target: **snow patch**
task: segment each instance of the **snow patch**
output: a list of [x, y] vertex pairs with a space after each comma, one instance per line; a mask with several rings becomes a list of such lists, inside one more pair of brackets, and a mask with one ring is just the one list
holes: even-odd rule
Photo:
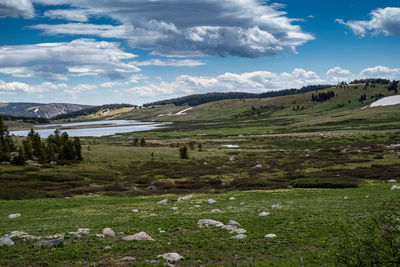
[[385, 97], [376, 101], [371, 104], [370, 103], [370, 107], [385, 106], [395, 105], [400, 104], [400, 95], [395, 95], [393, 96]]

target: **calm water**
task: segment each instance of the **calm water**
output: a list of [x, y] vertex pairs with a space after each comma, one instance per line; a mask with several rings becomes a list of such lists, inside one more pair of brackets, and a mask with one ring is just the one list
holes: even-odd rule
[[[145, 131], [154, 129], [159, 128], [166, 125], [166, 123], [157, 123], [132, 121], [120, 120], [110, 120], [106, 121], [101, 121], [83, 122], [75, 123], [55, 124], [41, 125], [36, 128], [50, 127], [62, 127], [74, 126], [97, 125], [126, 125], [124, 126], [102, 127], [79, 129], [71, 129], [61, 130], [61, 132], [67, 132], [69, 136], [74, 137], [98, 137], [130, 132]], [[49, 135], [54, 133], [55, 128], [49, 129], [35, 129], [35, 131], [39, 133], [42, 138], [47, 138]], [[22, 131], [14, 131], [9, 133], [19, 136], [27, 136], [28, 130]]]

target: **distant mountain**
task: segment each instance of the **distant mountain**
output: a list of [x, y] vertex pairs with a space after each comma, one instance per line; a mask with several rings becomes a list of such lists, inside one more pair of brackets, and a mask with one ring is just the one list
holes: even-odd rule
[[134, 105], [128, 104], [105, 104], [107, 105], [96, 106], [92, 106], [87, 108], [63, 114], [61, 114], [53, 117], [51, 118], [55, 120], [64, 119], [68, 119], [75, 118], [81, 116], [86, 116], [90, 115], [95, 114], [100, 111], [104, 112], [108, 112], [114, 110], [130, 107], [135, 107]]
[[52, 118], [59, 115], [77, 111], [84, 109], [90, 108], [92, 106], [74, 104], [58, 103], [44, 104], [36, 103], [14, 102], [9, 103], [1, 103], [0, 108], [0, 113], [6, 115], [17, 117], [36, 118], [43, 118], [47, 119]]
[[189, 105], [190, 106], [196, 106], [207, 103], [220, 100], [233, 99], [265, 98], [276, 97], [281, 96], [299, 94], [308, 92], [316, 90], [320, 90], [332, 87], [332, 85], [312, 85], [310, 86], [306, 86], [299, 89], [290, 89], [260, 93], [260, 94], [241, 92], [228, 92], [220, 93], [218, 92], [202, 94], [196, 94], [183, 97], [176, 98], [154, 102], [143, 105], [146, 106], [151, 106], [173, 104], [177, 106]]

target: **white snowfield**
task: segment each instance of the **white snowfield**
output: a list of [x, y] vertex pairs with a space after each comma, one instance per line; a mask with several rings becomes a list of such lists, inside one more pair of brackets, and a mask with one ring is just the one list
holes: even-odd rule
[[395, 105], [400, 104], [400, 95], [395, 95], [393, 96], [385, 97], [376, 101], [371, 104], [370, 103], [370, 107], [385, 106]]
[[193, 107], [189, 107], [174, 114], [170, 113], [166, 114], [159, 114], [158, 117], [167, 116], [184, 115], [188, 114], [186, 112], [192, 109], [193, 109]]

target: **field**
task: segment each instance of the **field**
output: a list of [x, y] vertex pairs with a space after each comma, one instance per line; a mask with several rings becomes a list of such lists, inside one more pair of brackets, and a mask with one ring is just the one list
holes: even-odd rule
[[[145, 265], [162, 253], [177, 252], [185, 258], [177, 266], [234, 266], [235, 254], [240, 266], [297, 266], [302, 256], [306, 266], [335, 266], [336, 245], [345, 235], [342, 229], [355, 231], [360, 222], [375, 216], [380, 210], [383, 202], [398, 198], [398, 190], [391, 190], [387, 180], [400, 178], [400, 124], [399, 105], [386, 107], [363, 108], [382, 96], [392, 95], [383, 84], [372, 84], [369, 88], [361, 84], [334, 88], [336, 96], [323, 102], [311, 103], [311, 93], [267, 99], [224, 100], [196, 106], [186, 114], [169, 116], [164, 114], [174, 114], [188, 107], [160, 106], [113, 113], [112, 118], [154, 121], [174, 121], [168, 127], [147, 132], [130, 133], [108, 137], [82, 139], [84, 160], [67, 165], [0, 165], [0, 236], [18, 230], [37, 236], [44, 236], [75, 231], [79, 228], [91, 228], [90, 235], [82, 237], [66, 236], [67, 243], [63, 248], [33, 249], [33, 241], [17, 241], [14, 247], [0, 247], [0, 265], [66, 265]], [[213, 219], [226, 223], [230, 220], [238, 221], [247, 232], [244, 240], [231, 239], [232, 234], [213, 227], [202, 229], [197, 226], [198, 219]], [[122, 236], [146, 231], [155, 241], [122, 241]], [[116, 233], [125, 232], [112, 239], [100, 239], [93, 235], [105, 227], [111, 227]], [[189, 159], [180, 158], [179, 149], [187, 145]], [[194, 194], [193, 200], [176, 203], [177, 197]], [[21, 129], [29, 126], [13, 121], [9, 128]], [[136, 257], [135, 261], [128, 263], [117, 261], [124, 256]], [[142, 146], [134, 144], [134, 138], [145, 138], [146, 144]], [[10, 213], [22, 213], [21, 217], [14, 219], [6, 218]], [[263, 236], [270, 233], [276, 234], [277, 238], [267, 239]], [[169, 201], [167, 205], [156, 204], [166, 197]], [[257, 215], [264, 211], [272, 213], [264, 218]], [[217, 204], [207, 204], [207, 198], [215, 199]], [[272, 204], [281, 204], [281, 209], [271, 209]], [[360, 95], [366, 93], [368, 99], [360, 101]], [[211, 213], [211, 209], [220, 209], [221, 213]], [[84, 121], [91, 118], [77, 118]], [[167, 232], [159, 233], [159, 228]]]

